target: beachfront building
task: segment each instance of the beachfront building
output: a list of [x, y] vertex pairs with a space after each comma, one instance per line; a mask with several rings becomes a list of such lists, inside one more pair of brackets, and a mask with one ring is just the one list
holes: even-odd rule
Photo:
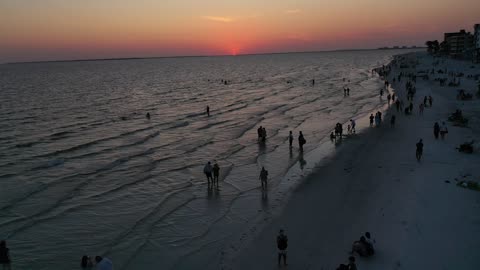
[[474, 62], [479, 63], [480, 63], [480, 24], [475, 24], [474, 27]]
[[444, 40], [448, 49], [448, 55], [454, 58], [470, 58], [473, 53], [473, 44], [474, 38], [472, 34], [462, 29], [458, 32], [446, 33], [444, 35]]

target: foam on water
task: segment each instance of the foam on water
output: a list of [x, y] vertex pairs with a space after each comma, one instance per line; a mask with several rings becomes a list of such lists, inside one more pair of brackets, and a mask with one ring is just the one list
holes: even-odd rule
[[[202, 268], [218, 269], [219, 265], [228, 266], [228, 260], [267, 222], [281, 209], [290, 193], [315, 166], [324, 157], [334, 149], [325, 140], [336, 123], [364, 115], [384, 105], [378, 98], [378, 89], [383, 85], [369, 70], [387, 62], [396, 51], [375, 51], [289, 54], [230, 57], [215, 57], [4, 65], [0, 67], [0, 101], [0, 124], [2, 128], [0, 136], [0, 239], [6, 238], [14, 256], [15, 267], [21, 269], [52, 269], [52, 265], [58, 265], [60, 269], [76, 269], [82, 254], [104, 254], [114, 261], [116, 269], [149, 269], [160, 262], [163, 268], [187, 269]], [[204, 163], [217, 160], [221, 168], [220, 189], [208, 189], [202, 172]], [[303, 154], [296, 147], [290, 152], [287, 140], [289, 130], [293, 130], [296, 138], [300, 129], [308, 140]], [[261, 166], [268, 168], [270, 179], [268, 193], [260, 192], [258, 176]], [[256, 128], [261, 125], [267, 128], [267, 144], [258, 144]], [[349, 97], [343, 97], [343, 86], [351, 88]], [[207, 117], [204, 111], [209, 104], [211, 116]], [[150, 121], [145, 118], [147, 111], [152, 115]], [[229, 80], [227, 86], [220, 80]]]

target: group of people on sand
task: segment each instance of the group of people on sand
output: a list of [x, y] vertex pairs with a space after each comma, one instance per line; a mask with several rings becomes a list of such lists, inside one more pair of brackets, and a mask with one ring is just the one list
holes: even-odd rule
[[96, 256], [94, 260], [90, 257], [86, 255], [84, 255], [81, 260], [81, 268], [84, 269], [92, 269], [95, 267], [96, 270], [113, 270], [113, 264], [111, 260], [105, 257], [100, 256]]
[[368, 257], [373, 256], [375, 252], [374, 253], [373, 241], [369, 232], [367, 232], [362, 236], [361, 236], [359, 240], [354, 242], [352, 245], [352, 249], [350, 253], [352, 256], [349, 256], [348, 260], [348, 264], [340, 264], [337, 268], [337, 270], [357, 270], [357, 267], [355, 263], [355, 258], [353, 255], [356, 253], [360, 256], [363, 257]]
[[380, 126], [382, 121], [382, 113], [379, 110], [375, 115], [375, 117], [372, 113], [369, 117], [370, 122], [370, 127], [373, 127], [374, 124], [374, 122], [376, 127]]
[[205, 166], [203, 171], [206, 176], [208, 184], [209, 187], [210, 185], [210, 184], [219, 186], [218, 185], [220, 168], [217, 162], [215, 161], [214, 165], [212, 166], [210, 161], [209, 160]]

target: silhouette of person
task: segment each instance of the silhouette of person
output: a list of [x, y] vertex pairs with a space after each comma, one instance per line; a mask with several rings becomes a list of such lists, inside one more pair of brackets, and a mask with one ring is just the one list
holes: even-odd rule
[[292, 148], [292, 144], [294, 139], [293, 136], [292, 131], [290, 131], [289, 134], [289, 147]]
[[261, 184], [262, 190], [266, 190], [267, 186], [268, 174], [268, 172], [263, 166], [259, 177], [261, 181]]
[[218, 187], [219, 173], [220, 168], [217, 162], [214, 163], [216, 164], [214, 164], [212, 169], [213, 171], [213, 181], [214, 185], [216, 183]]
[[306, 142], [306, 141], [302, 132], [303, 131], [299, 131], [298, 141], [300, 150], [303, 151], [303, 146]]
[[288, 265], [287, 262], [287, 253], [288, 241], [288, 237], [284, 234], [284, 230], [282, 228], [279, 232], [279, 234], [277, 237], [278, 258], [278, 264], [280, 267], [281, 260], [283, 256], [283, 261], [285, 266]]
[[208, 105], [207, 104], [206, 110], [207, 116], [210, 116], [210, 109]]
[[421, 138], [418, 143], [416, 145], [416, 155], [417, 161], [420, 161], [423, 153], [423, 141]]

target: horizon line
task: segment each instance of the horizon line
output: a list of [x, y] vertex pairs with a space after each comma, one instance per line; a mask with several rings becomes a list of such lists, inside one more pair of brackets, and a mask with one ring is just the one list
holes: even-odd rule
[[34, 61], [26, 61], [12, 62], [0, 63], [0, 65], [30, 64], [49, 63], [76, 62], [113, 61], [120, 60], [118, 61], [135, 60], [160, 59], [169, 58], [189, 58], [212, 57], [230, 57], [245, 56], [264, 55], [287, 54], [315, 53], [330, 52], [355, 51], [383, 50], [394, 50], [417, 49], [427, 48], [423, 46], [416, 46], [414, 47], [410, 47], [404, 48], [400, 47], [396, 48], [392, 47], [366, 48], [339, 49], [333, 50], [306, 51], [275, 52], [267, 53], [249, 53], [233, 55], [229, 54], [207, 55], [189, 55], [167, 56], [134, 57], [105, 58], [97, 58], [75, 59], [46, 60]]

